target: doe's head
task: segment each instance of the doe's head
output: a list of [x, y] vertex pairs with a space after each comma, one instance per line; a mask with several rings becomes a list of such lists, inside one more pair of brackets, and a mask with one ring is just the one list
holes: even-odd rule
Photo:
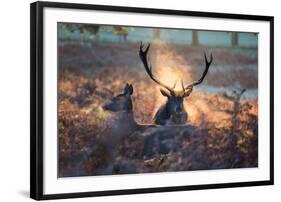
[[106, 110], [114, 112], [125, 111], [123, 112], [128, 112], [132, 111], [133, 108], [131, 96], [133, 93], [133, 87], [132, 85], [127, 83], [124, 88], [123, 91], [123, 93], [121, 93], [111, 99], [111, 101], [103, 105], [103, 109]]

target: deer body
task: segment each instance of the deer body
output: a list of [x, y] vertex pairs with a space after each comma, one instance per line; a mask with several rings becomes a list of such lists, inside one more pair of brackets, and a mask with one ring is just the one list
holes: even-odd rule
[[133, 93], [133, 86], [128, 84], [127, 83], [122, 93], [112, 98], [111, 101], [103, 105], [103, 109], [114, 113], [112, 117], [107, 121], [110, 129], [109, 130], [103, 139], [103, 143], [106, 147], [109, 154], [113, 162], [115, 161], [117, 151], [117, 147], [122, 143], [122, 140], [130, 135], [136, 134], [137, 131], [142, 132], [149, 128], [155, 127], [155, 125], [150, 125], [140, 124], [136, 122], [134, 118], [133, 107], [131, 96]]
[[200, 79], [191, 83], [185, 87], [182, 80], [181, 82], [182, 90], [178, 91], [174, 90], [176, 83], [171, 87], [167, 86], [155, 77], [152, 72], [152, 66], [148, 65], [147, 56], [150, 47], [150, 43], [143, 51], [143, 47], [142, 43], [140, 46], [139, 53], [140, 58], [143, 63], [145, 69], [150, 78], [157, 84], [163, 88], [159, 90], [163, 96], [167, 97], [166, 103], [159, 108], [156, 113], [154, 117], [154, 122], [159, 125], [174, 124], [184, 124], [187, 122], [188, 116], [183, 103], [184, 102], [184, 98], [189, 96], [193, 89], [193, 87], [203, 82], [204, 79], [213, 60], [212, 54], [209, 62], [207, 59], [206, 54], [204, 54], [205, 58], [205, 69]]

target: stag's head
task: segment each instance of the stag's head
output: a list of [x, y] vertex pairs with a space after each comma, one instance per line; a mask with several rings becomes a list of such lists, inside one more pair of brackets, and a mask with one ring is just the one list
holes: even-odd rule
[[[187, 114], [183, 104], [184, 98], [189, 96], [193, 89], [193, 87], [203, 82], [204, 79], [212, 62], [213, 59], [212, 54], [209, 62], [207, 59], [206, 54], [204, 54], [205, 60], [205, 69], [200, 79], [191, 83], [190, 85], [184, 86], [182, 79], [181, 82], [181, 90], [175, 90], [176, 82], [171, 87], [163, 83], [154, 76], [152, 72], [152, 64], [148, 65], [147, 56], [150, 47], [150, 43], [144, 50], [144, 47], [142, 43], [141, 43], [139, 51], [139, 55], [141, 60], [142, 61], [146, 71], [150, 78], [157, 84], [162, 87], [160, 91], [163, 96], [167, 97], [167, 102], [165, 106], [165, 108], [159, 109], [157, 113], [156, 112], [156, 116], [163, 116], [161, 117], [155, 117], [157, 123], [157, 119], [161, 119], [163, 118], [170, 119], [174, 119], [174, 122], [181, 124], [185, 123], [187, 120]], [[164, 111], [159, 111], [159, 110], [163, 110]], [[160, 120], [160, 124], [162, 123]]]
[[123, 93], [121, 93], [116, 96], [112, 98], [110, 102], [104, 105], [103, 104], [103, 109], [106, 110], [114, 112], [124, 111], [125, 112], [131, 112], [133, 108], [131, 96], [133, 93], [133, 87], [132, 85], [127, 83], [124, 88]]

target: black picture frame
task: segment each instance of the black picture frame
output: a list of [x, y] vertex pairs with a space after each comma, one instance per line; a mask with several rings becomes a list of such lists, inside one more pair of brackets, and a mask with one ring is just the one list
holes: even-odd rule
[[[144, 8], [95, 5], [68, 3], [46, 2], [35, 2], [30, 5], [30, 45], [31, 49], [30, 56], [31, 65], [30, 76], [30, 146], [30, 197], [37, 200], [84, 197], [103, 196], [110, 195], [135, 194], [142, 193], [165, 192], [207, 189], [250, 186], [269, 185], [274, 185], [274, 79], [274, 17], [270, 16], [246, 15], [208, 12], [201, 12], [177, 10], [156, 9]], [[43, 127], [44, 129], [43, 120], [43, 66], [43, 24], [44, 20], [43, 9], [47, 7], [52, 8], [61, 8], [87, 10], [118, 11], [124, 12], [158, 14], [184, 16], [209, 17], [214, 18], [237, 19], [243, 20], [266, 21], [270, 22], [270, 90], [270, 119], [270, 180], [262, 181], [256, 181], [233, 183], [210, 184], [186, 186], [164, 187], [147, 188], [139, 189], [105, 191], [74, 193], [57, 194], [45, 195], [43, 192]]]

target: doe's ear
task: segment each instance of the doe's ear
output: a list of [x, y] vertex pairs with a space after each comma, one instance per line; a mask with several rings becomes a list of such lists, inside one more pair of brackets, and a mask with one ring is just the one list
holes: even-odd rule
[[163, 89], [160, 89], [161, 94], [164, 96], [169, 97], [170, 96], [169, 92]]
[[127, 90], [128, 92], [129, 84], [127, 82], [123, 90], [123, 94], [126, 94]]
[[133, 87], [130, 83], [130, 85], [127, 83], [124, 89], [124, 94], [127, 95], [132, 95], [133, 93]]
[[133, 87], [131, 83], [128, 88], [128, 94], [132, 95], [133, 93]]

